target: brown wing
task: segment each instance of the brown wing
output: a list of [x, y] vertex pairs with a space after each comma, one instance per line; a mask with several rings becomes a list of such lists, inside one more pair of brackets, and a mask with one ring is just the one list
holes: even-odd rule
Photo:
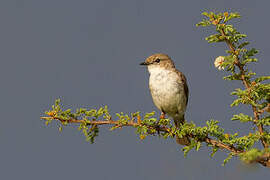
[[183, 84], [184, 88], [184, 92], [187, 98], [186, 99], [186, 104], [187, 106], [189, 95], [189, 91], [186, 78], [182, 72], [178, 71], [176, 71], [177, 73], [181, 78], [182, 82], [181, 83]]

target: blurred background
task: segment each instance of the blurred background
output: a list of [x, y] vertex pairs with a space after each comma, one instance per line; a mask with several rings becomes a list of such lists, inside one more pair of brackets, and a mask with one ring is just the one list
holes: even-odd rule
[[50, 108], [56, 98], [61, 98], [65, 108], [76, 108], [80, 107], [95, 108], [107, 104], [112, 113], [123, 111], [127, 113], [137, 111], [145, 112], [158, 111], [153, 104], [148, 88], [148, 71], [138, 64], [150, 55], [159, 52], [169, 54], [175, 62], [177, 68], [186, 75], [190, 89], [190, 97], [186, 119], [200, 125], [204, 125], [206, 120], [213, 119], [220, 120], [222, 126], [229, 132], [239, 131], [244, 134], [251, 130], [252, 126], [230, 121], [232, 114], [242, 111], [250, 115], [250, 110], [242, 107], [232, 109], [229, 105], [233, 99], [230, 95], [232, 89], [243, 86], [238, 82], [230, 82], [222, 80], [225, 73], [214, 68], [213, 61], [217, 56], [224, 55], [226, 46], [222, 44], [209, 44], [203, 39], [212, 32], [208, 29], [196, 28], [195, 24], [201, 20], [203, 11], [238, 11], [242, 16], [241, 20], [234, 21], [237, 28], [247, 34], [252, 46], [261, 51], [257, 56], [259, 62], [249, 67], [260, 75], [269, 75], [270, 61], [269, 30], [270, 26], [269, 15], [270, 1], [230, 0], [165, 1], [161, 0], [116, 0], [112, 1], [106, 0], [0, 0], [0, 63], [1, 100], [0, 153], [0, 179], [67, 179], [116, 179], [120, 180], [155, 179], [166, 179], [170, 180], [181, 179], [240, 179], [251, 180], [257, 178], [264, 178], [270, 175], [269, 169], [264, 168], [259, 165], [249, 166], [243, 164], [235, 157], [225, 167], [221, 166], [226, 154], [218, 151], [214, 159], [210, 157], [209, 149], [204, 146], [200, 152], [192, 152], [184, 159], [181, 149], [173, 139], [166, 140], [156, 137], [148, 137], [142, 142], [130, 127], [111, 132], [103, 127], [95, 144], [90, 145], [76, 128], [67, 127], [60, 133], [55, 123], [47, 127], [39, 117]]

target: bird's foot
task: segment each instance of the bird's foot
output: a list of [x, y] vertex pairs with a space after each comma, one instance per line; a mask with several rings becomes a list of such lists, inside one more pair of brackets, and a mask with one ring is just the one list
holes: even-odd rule
[[165, 113], [162, 112], [160, 116], [160, 119], [165, 119]]

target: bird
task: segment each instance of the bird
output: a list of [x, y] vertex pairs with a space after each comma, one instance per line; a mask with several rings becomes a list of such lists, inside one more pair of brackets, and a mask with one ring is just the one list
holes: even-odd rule
[[[150, 74], [149, 79], [149, 87], [152, 98], [155, 105], [161, 112], [160, 118], [164, 119], [166, 114], [172, 118], [173, 118], [175, 126], [179, 128], [181, 124], [185, 123], [185, 113], [188, 103], [189, 89], [187, 84], [187, 80], [184, 74], [175, 68], [173, 60], [166, 54], [161, 53], [157, 53], [150, 56], [143, 62], [139, 65], [147, 66], [149, 74]], [[181, 145], [190, 145], [190, 140], [187, 136], [181, 137], [176, 136], [176, 142]]]

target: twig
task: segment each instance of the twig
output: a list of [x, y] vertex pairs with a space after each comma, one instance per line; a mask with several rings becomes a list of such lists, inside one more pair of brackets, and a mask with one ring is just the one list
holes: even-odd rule
[[[129, 126], [134, 127], [143, 126], [147, 126], [147, 128], [152, 129], [154, 129], [158, 131], [167, 132], [171, 132], [171, 129], [164, 126], [158, 126], [154, 125], [154, 126], [147, 125], [140, 123], [132, 121], [130, 121], [124, 124], [119, 123], [119, 121], [109, 120], [87, 120], [89, 121], [84, 120], [72, 119], [65, 120], [58, 117], [52, 116], [48, 117], [41, 117], [41, 119], [45, 119], [46, 120], [51, 119], [49, 120], [55, 119], [53, 120], [58, 120], [63, 123], [63, 122], [72, 123], [79, 123], [77, 124], [85, 123], [88, 125], [112, 125], [120, 127]], [[220, 147], [219, 148], [221, 149], [225, 149], [236, 154], [242, 153], [245, 151], [241, 150], [240, 150], [231, 145], [228, 145], [216, 140], [207, 137], [200, 141], [213, 145], [212, 146]], [[196, 137], [192, 134], [190, 134], [186, 136], [188, 136], [192, 138], [194, 138]]]
[[[86, 123], [86, 125], [114, 125], [119, 127], [130, 126], [135, 127], [145, 125], [143, 124], [132, 121], [130, 121], [124, 124], [119, 123], [118, 121], [110, 120], [101, 120], [103, 121], [97, 120], [92, 120], [90, 121], [78, 119], [71, 119], [65, 120], [58, 117], [51, 116], [49, 117], [40, 117], [41, 119], [50, 120], [54, 119], [55, 120], [59, 120], [60, 122], [75, 123], [81, 124], [82, 123]], [[162, 126], [148, 126], [150, 125], [146, 126], [151, 129], [155, 129], [160, 131], [169, 132], [170, 129]]]
[[266, 111], [270, 112], [270, 103], [268, 103], [268, 105], [262, 109], [260, 110], [258, 110], [259, 115], [264, 113]]
[[222, 149], [227, 149], [227, 150], [232, 152], [236, 154], [239, 154], [245, 152], [242, 150], [240, 150], [234, 147], [235, 146], [230, 146], [220, 142], [216, 140], [212, 139], [208, 137], [206, 139], [205, 137], [205, 142], [209, 144], [213, 144], [211, 145], [216, 146]]

